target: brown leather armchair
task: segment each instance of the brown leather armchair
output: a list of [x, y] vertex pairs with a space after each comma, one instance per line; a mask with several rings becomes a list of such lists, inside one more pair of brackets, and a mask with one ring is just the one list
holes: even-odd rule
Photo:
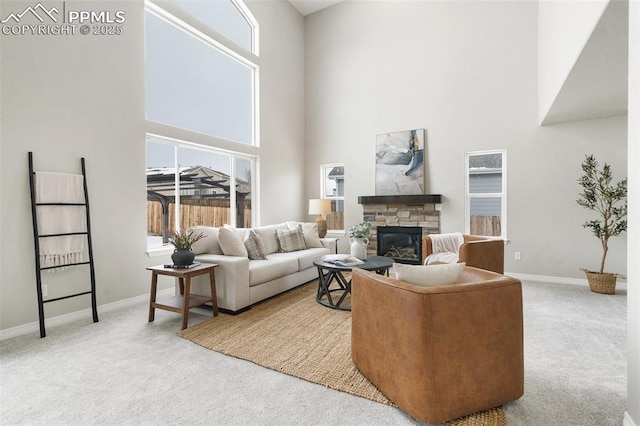
[[[472, 235], [463, 235], [464, 241], [459, 250], [459, 258], [458, 262], [465, 262], [467, 266], [470, 266], [495, 272], [500, 274], [504, 274], [504, 240]], [[426, 257], [433, 253], [431, 239], [428, 235], [423, 237], [422, 244], [422, 261], [423, 265]]]
[[466, 266], [458, 284], [429, 287], [417, 286], [370, 272], [354, 268], [352, 278], [352, 359], [357, 368], [384, 394], [400, 408], [418, 420], [430, 423], [439, 423], [505, 404], [522, 397], [524, 390], [522, 290], [520, 280], [476, 268]]

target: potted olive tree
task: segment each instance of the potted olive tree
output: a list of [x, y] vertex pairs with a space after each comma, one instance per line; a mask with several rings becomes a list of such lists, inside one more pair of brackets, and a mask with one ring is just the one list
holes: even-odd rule
[[591, 291], [598, 293], [615, 294], [615, 289], [617, 274], [604, 272], [606, 258], [608, 251], [608, 244], [609, 238], [620, 234], [627, 230], [627, 178], [613, 184], [610, 164], [604, 163], [602, 169], [593, 155], [587, 155], [582, 164], [583, 174], [578, 181], [582, 189], [576, 202], [591, 211], [595, 212], [597, 217], [584, 223], [583, 227], [591, 230], [596, 237], [600, 240], [602, 248], [602, 255], [599, 272], [583, 269], [587, 276]]

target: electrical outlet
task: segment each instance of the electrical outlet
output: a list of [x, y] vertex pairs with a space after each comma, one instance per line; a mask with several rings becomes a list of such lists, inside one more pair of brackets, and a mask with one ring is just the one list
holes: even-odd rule
[[514, 259], [518, 261], [522, 260], [521, 259], [521, 252], [514, 252]]
[[42, 293], [43, 297], [49, 296], [48, 295], [48, 285], [46, 284], [42, 284]]

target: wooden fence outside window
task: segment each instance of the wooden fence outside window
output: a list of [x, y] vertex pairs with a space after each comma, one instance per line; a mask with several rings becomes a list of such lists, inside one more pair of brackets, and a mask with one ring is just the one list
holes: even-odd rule
[[[228, 200], [198, 200], [196, 205], [193, 201], [188, 202], [182, 201], [180, 215], [181, 219], [181, 229], [187, 229], [193, 226], [206, 226], [219, 227], [230, 223], [230, 209]], [[147, 201], [147, 231], [148, 235], [162, 235], [162, 208], [160, 203], [156, 201]], [[251, 210], [250, 201], [247, 201], [244, 211], [244, 223], [237, 226], [247, 228], [251, 227]], [[175, 232], [175, 204], [169, 203], [169, 216], [168, 221], [170, 234]]]
[[471, 216], [470, 221], [470, 230], [472, 235], [493, 236], [501, 236], [501, 223], [500, 216]]
[[332, 230], [344, 230], [344, 212], [334, 212], [326, 215], [327, 229]]

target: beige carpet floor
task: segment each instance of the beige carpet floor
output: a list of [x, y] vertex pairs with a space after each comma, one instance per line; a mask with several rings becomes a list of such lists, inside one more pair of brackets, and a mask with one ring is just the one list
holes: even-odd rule
[[[339, 311], [321, 306], [315, 300], [317, 284], [313, 282], [292, 290], [254, 306], [250, 310], [235, 316], [223, 314], [181, 331], [178, 335], [206, 348], [241, 359], [247, 360], [262, 366], [340, 391], [345, 392], [384, 404], [393, 405], [369, 380], [360, 373], [352, 362], [350, 353], [351, 315], [350, 311]], [[497, 408], [463, 418], [449, 423], [457, 426], [468, 425], [506, 425], [506, 418], [502, 408]]]

